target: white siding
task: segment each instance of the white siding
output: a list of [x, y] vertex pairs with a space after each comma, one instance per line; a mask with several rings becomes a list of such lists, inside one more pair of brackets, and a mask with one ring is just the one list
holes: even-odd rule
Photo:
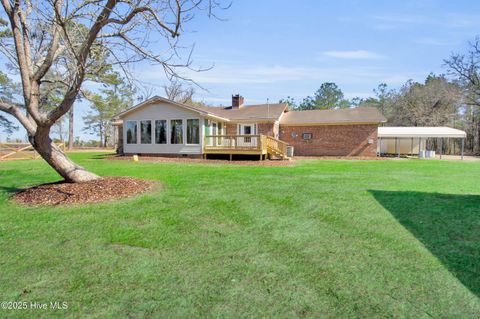
[[[144, 153], [171, 154], [202, 154], [204, 135], [204, 118], [196, 112], [166, 103], [159, 103], [145, 106], [126, 115], [122, 118], [124, 126], [127, 121], [137, 121], [137, 144], [127, 144], [126, 133], [125, 126], [123, 131], [124, 151], [126, 153], [140, 154]], [[186, 131], [187, 119], [198, 119], [200, 132], [200, 144], [196, 145], [188, 145]], [[170, 144], [171, 128], [170, 120], [180, 119], [183, 120], [183, 144]], [[140, 120], [152, 120], [152, 144], [140, 144]], [[155, 144], [155, 120], [167, 120], [167, 144]]]

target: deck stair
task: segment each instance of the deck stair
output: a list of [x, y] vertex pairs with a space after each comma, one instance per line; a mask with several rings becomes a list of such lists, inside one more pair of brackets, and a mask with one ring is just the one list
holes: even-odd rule
[[288, 160], [287, 151], [288, 144], [278, 139], [276, 139], [270, 136], [265, 136], [267, 151], [267, 153], [270, 159], [275, 159]]

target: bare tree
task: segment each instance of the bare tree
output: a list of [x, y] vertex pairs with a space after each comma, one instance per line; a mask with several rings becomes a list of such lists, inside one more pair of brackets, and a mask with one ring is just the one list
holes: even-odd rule
[[453, 54], [449, 59], [444, 61], [451, 75], [455, 75], [464, 88], [465, 117], [465, 121], [469, 124], [467, 129], [473, 138], [472, 144], [474, 153], [480, 153], [480, 39], [478, 36], [474, 42], [470, 43], [469, 51], [465, 54]]
[[180, 81], [175, 79], [168, 84], [163, 86], [167, 98], [176, 102], [182, 103], [186, 103], [191, 102], [195, 93], [194, 87], [190, 86], [186, 86]]
[[[46, 162], [68, 181], [77, 182], [92, 180], [99, 177], [71, 161], [50, 139], [51, 126], [70, 110], [85, 81], [110, 64], [127, 71], [127, 64], [148, 60], [162, 66], [165, 73], [171, 79], [179, 76], [176, 71], [176, 67], [191, 67], [190, 54], [186, 60], [181, 59], [182, 47], [178, 45], [178, 37], [183, 30], [184, 24], [193, 18], [196, 10], [205, 10], [210, 16], [214, 7], [221, 7], [215, 0], [204, 1], [200, 0], [101, 0], [97, 1], [87, 0], [1, 0], [8, 23], [4, 24], [8, 30], [8, 36], [1, 37], [0, 51], [13, 67], [20, 75], [22, 86], [22, 98], [16, 103], [0, 101], [0, 110], [14, 116], [26, 129], [30, 143]], [[61, 101], [52, 109], [42, 108], [41, 100], [46, 83], [52, 82], [63, 86], [65, 91]]]

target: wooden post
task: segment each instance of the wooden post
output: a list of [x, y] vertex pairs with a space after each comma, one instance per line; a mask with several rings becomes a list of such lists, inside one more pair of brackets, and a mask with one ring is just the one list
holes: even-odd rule
[[232, 154], [230, 152], [229, 157], [229, 161], [232, 161]]
[[413, 144], [414, 140], [412, 136], [411, 141], [411, 150], [410, 155], [413, 156]]

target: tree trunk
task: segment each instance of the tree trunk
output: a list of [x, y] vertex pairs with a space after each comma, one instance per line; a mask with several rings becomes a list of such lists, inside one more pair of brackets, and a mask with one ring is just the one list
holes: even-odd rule
[[35, 135], [29, 137], [31, 143], [34, 148], [47, 163], [54, 169], [68, 182], [83, 182], [97, 179], [100, 177], [90, 172], [89, 172], [69, 159], [66, 155], [58, 146], [54, 144], [49, 136], [50, 128], [46, 128], [38, 127]]
[[68, 150], [70, 150], [73, 148], [74, 140], [74, 106], [73, 104], [69, 112], [69, 135], [68, 146]]
[[99, 146], [102, 147], [103, 143], [103, 127], [100, 125], [99, 135], [100, 134]]

